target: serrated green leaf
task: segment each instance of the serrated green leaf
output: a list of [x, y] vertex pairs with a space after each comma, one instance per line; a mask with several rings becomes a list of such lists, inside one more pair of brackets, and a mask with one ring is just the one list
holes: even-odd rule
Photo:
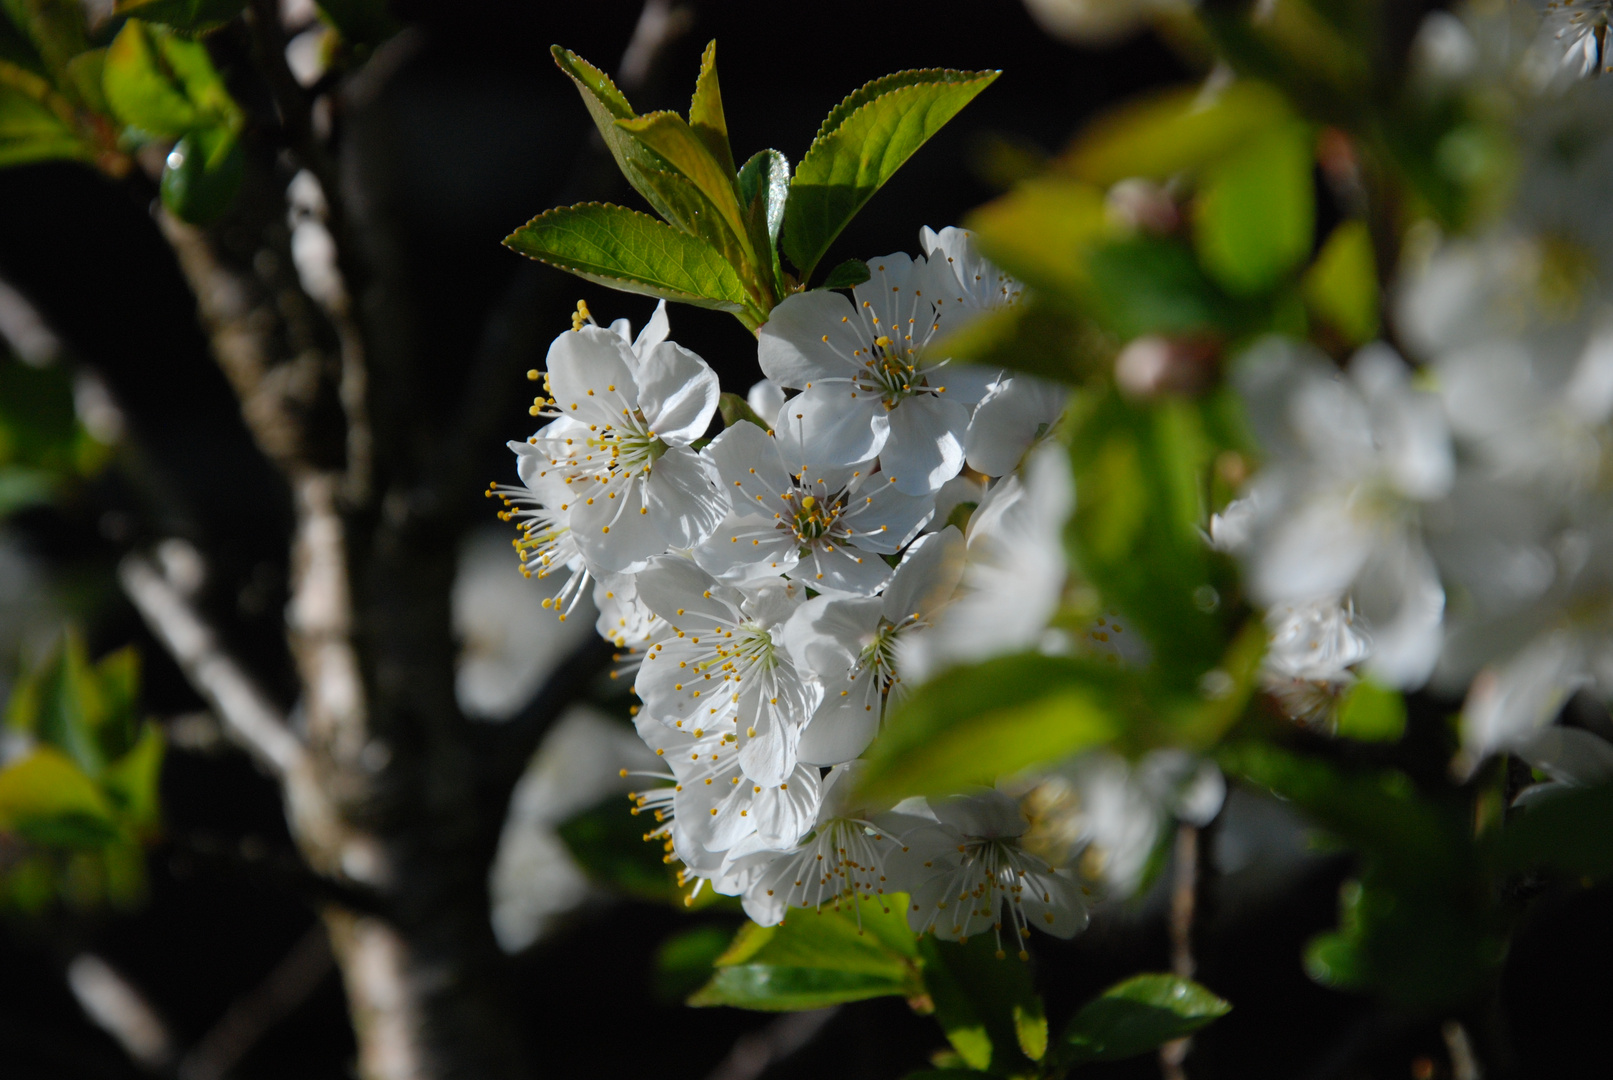
[[736, 170], [729, 139], [715, 59], [716, 41], [711, 40], [702, 54], [701, 66], [690, 106], [688, 120], [689, 126], [700, 138], [713, 158], [726, 175], [732, 176]]
[[587, 203], [551, 210], [535, 218], [505, 239], [505, 244], [520, 253], [614, 288], [733, 313], [744, 312], [749, 301], [733, 266], [714, 248], [645, 214], [609, 204]]
[[1104, 188], [1125, 178], [1140, 177], [1164, 180], [1181, 173], [1191, 173], [1233, 151], [1249, 140], [1292, 118], [1293, 111], [1281, 94], [1266, 84], [1252, 80], [1240, 80], [1207, 95], [1198, 87], [1172, 90], [1122, 106], [1092, 122], [1060, 159], [1060, 169], [1080, 179]]
[[148, 22], [160, 24], [191, 34], [204, 34], [220, 28], [240, 14], [246, 6], [246, 0], [117, 0], [114, 6], [115, 13], [121, 15], [134, 15]]
[[798, 166], [790, 187], [783, 231], [784, 249], [805, 281], [844, 226], [911, 155], [997, 77], [998, 72], [967, 72], [937, 70], [899, 73], [871, 83], [849, 96], [832, 112]]
[[625, 97], [604, 73], [568, 50], [555, 46], [550, 50], [557, 63], [574, 83], [624, 177], [663, 219], [679, 231], [692, 236], [707, 236], [712, 230], [726, 227], [711, 219], [714, 207], [709, 199], [691, 181], [675, 169], [672, 164], [629, 131], [618, 125], [618, 121], [631, 121], [637, 116]]
[[1363, 741], [1394, 742], [1403, 735], [1406, 723], [1406, 707], [1401, 694], [1395, 689], [1382, 685], [1369, 677], [1359, 680], [1345, 694], [1339, 704], [1336, 721], [1336, 735]]
[[1359, 346], [1373, 340], [1379, 333], [1379, 289], [1372, 241], [1367, 225], [1361, 221], [1349, 219], [1335, 228], [1304, 277], [1302, 287], [1305, 302], [1312, 313], [1339, 333], [1348, 345]]
[[839, 264], [831, 270], [819, 287], [826, 289], [848, 289], [864, 283], [872, 277], [866, 261], [851, 259]]
[[65, 754], [50, 746], [37, 746], [31, 753], [0, 771], [0, 830], [13, 831], [36, 843], [67, 846], [93, 846], [118, 836], [113, 807], [93, 780]]
[[703, 199], [707, 208], [687, 215], [684, 220], [670, 219], [684, 231], [700, 237], [722, 253], [737, 270], [755, 269], [758, 265], [756, 250], [751, 241], [745, 217], [740, 208], [736, 177], [730, 165], [725, 168], [711, 153], [705, 140], [680, 116], [673, 112], [663, 111], [616, 121], [616, 125], [670, 165]]
[[107, 51], [102, 84], [108, 103], [120, 121], [155, 135], [177, 137], [199, 128], [217, 128], [238, 131], [244, 119], [211, 61], [205, 45], [136, 19], [127, 20]]
[[1168, 1042], [1190, 1035], [1232, 1010], [1232, 1005], [1193, 981], [1166, 974], [1142, 974], [1115, 985], [1080, 1010], [1061, 1034], [1060, 1059], [1065, 1064], [1118, 1060], [1151, 1052]]
[[1205, 270], [1232, 295], [1251, 296], [1270, 289], [1308, 257], [1312, 247], [1315, 209], [1314, 205], [1312, 135], [1308, 125], [1296, 121], [1272, 127], [1204, 168], [1194, 214], [1194, 241]]
[[86, 20], [83, 8], [73, 0], [0, 0], [0, 5], [15, 27], [25, 35], [35, 54], [41, 62], [40, 73], [50, 75], [57, 83], [62, 82], [66, 67], [72, 59], [90, 48], [86, 33]]
[[1086, 660], [1025, 654], [1006, 657], [948, 671], [922, 685], [890, 715], [881, 736], [870, 748], [860, 784], [862, 794], [872, 805], [912, 796], [946, 794], [985, 784], [1039, 762], [1054, 761], [1112, 740], [1121, 728], [1110, 698], [1116, 680], [1111, 670]]
[[877, 901], [865, 901], [855, 909], [792, 910], [781, 925], [774, 927], [744, 926], [728, 951], [717, 959], [714, 978], [687, 1002], [696, 1007], [723, 1005], [766, 1011], [796, 1011], [882, 996], [916, 997], [925, 991], [919, 972], [918, 951], [905, 919], [905, 894], [888, 897], [888, 910]]

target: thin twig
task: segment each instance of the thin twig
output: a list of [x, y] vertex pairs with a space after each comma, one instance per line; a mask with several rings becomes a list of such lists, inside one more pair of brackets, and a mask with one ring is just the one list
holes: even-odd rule
[[131, 1059], [149, 1071], [163, 1073], [173, 1065], [173, 1042], [166, 1025], [142, 993], [121, 973], [100, 957], [92, 953], [81, 953], [67, 965], [66, 976], [69, 988], [87, 1015], [118, 1042]]
[[[1198, 887], [1199, 829], [1184, 822], [1178, 824], [1174, 849], [1174, 875], [1169, 917], [1169, 928], [1173, 973], [1181, 978], [1192, 978], [1196, 968], [1192, 945], [1192, 936]], [[1159, 1052], [1163, 1080], [1185, 1080], [1184, 1062], [1190, 1046], [1190, 1039], [1176, 1039], [1164, 1045]]]
[[708, 1076], [707, 1080], [757, 1080], [773, 1065], [785, 1059], [805, 1046], [818, 1035], [838, 1011], [838, 1006], [807, 1012], [789, 1014], [773, 1021], [759, 1030], [739, 1037], [724, 1060]]
[[193, 686], [220, 718], [228, 735], [277, 778], [282, 779], [303, 760], [304, 749], [278, 710], [241, 666], [224, 651], [215, 632], [147, 558], [130, 554], [118, 567], [121, 586], [152, 632], [174, 658]]
[[268, 1031], [287, 1017], [315, 991], [332, 968], [332, 956], [324, 924], [316, 922], [256, 988], [235, 1001], [218, 1021], [180, 1063], [177, 1071], [179, 1080], [223, 1080]]

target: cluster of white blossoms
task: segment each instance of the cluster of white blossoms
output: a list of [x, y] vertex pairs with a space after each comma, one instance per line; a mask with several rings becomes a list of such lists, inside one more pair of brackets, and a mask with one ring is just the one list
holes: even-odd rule
[[950, 363], [930, 345], [984, 311], [1017, 301], [1019, 286], [979, 256], [966, 232], [922, 230], [923, 256], [895, 254], [868, 262], [870, 279], [851, 292], [805, 291], [782, 301], [758, 336], [762, 381], [748, 397], [756, 422], [741, 419], [706, 441], [720, 399], [717, 377], [701, 358], [671, 341], [664, 304], [635, 339], [624, 321], [598, 327], [583, 309], [549, 349], [544, 391], [532, 411], [547, 423], [515, 450], [521, 487], [494, 489], [521, 530], [516, 546], [529, 576], [562, 578], [552, 603], [564, 618], [591, 588], [602, 634], [615, 643], [638, 698], [637, 732], [666, 765], [633, 800], [688, 881], [739, 897], [757, 923], [778, 924], [790, 909], [909, 896], [911, 927], [956, 940], [990, 930], [1020, 953], [1031, 925], [1065, 937], [1085, 926], [1088, 913], [1074, 865], [1082, 850], [1050, 862], [1021, 842], [1031, 826], [1019, 799], [998, 791], [881, 807], [858, 805], [854, 770], [907, 681], [949, 663], [1033, 645], [1058, 604], [1065, 572], [1060, 532], [1071, 503], [1069, 470], [1061, 446], [1038, 450], [1063, 413], [1063, 391], [1028, 377]]
[[[1498, 83], [1520, 149], [1514, 198], [1499, 218], [1473, 236], [1413, 232], [1395, 306], [1395, 324], [1419, 371], [1383, 345], [1368, 346], [1343, 370], [1302, 344], [1271, 338], [1246, 354], [1234, 375], [1270, 461], [1233, 505], [1211, 523], [1214, 543], [1244, 556], [1251, 593], [1267, 610], [1273, 636], [1266, 681], [1297, 717], [1320, 718], [1361, 672], [1392, 686], [1464, 697], [1459, 773], [1467, 774], [1496, 752], [1516, 753], [1558, 783], [1591, 783], [1613, 777], [1613, 748], [1588, 731], [1555, 723], [1575, 692], [1613, 697], [1613, 212], [1606, 198], [1606, 178], [1613, 173], [1613, 85], [1599, 79], [1545, 81], [1523, 77], [1538, 60], [1541, 36], [1498, 32], [1496, 16], [1479, 4], [1462, 21], [1445, 14], [1432, 26], [1441, 40], [1431, 53], [1469, 58], [1465, 77]], [[1599, 49], [1607, 27], [1608, 4], [1548, 4], [1543, 31], [1555, 48]]]

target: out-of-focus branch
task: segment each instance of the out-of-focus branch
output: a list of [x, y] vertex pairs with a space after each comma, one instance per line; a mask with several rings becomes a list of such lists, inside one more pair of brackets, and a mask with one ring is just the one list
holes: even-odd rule
[[708, 1076], [707, 1080], [757, 1080], [769, 1068], [802, 1048], [818, 1035], [838, 1011], [838, 1006], [806, 1012], [788, 1014], [773, 1021], [760, 1030], [744, 1035], [737, 1039], [726, 1058]]
[[171, 1067], [174, 1054], [172, 1039], [165, 1024], [140, 991], [119, 972], [99, 956], [82, 952], [67, 965], [66, 976], [69, 988], [87, 1016], [115, 1039], [124, 1050], [136, 1063], [153, 1072], [165, 1072]]
[[216, 634], [171, 583], [145, 557], [131, 554], [120, 563], [119, 578], [124, 590], [153, 633], [173, 657], [196, 690], [221, 718], [226, 734], [280, 780], [300, 766], [305, 750], [277, 709], [240, 665], [224, 652]]
[[265, 1034], [303, 1003], [332, 969], [332, 956], [324, 924], [316, 923], [255, 988], [234, 1002], [201, 1041], [182, 1059], [176, 1072], [180, 1080], [223, 1080]]
[[[312, 101], [294, 75], [286, 58], [287, 37], [281, 23], [278, 0], [250, 0], [246, 14], [256, 66], [267, 82], [292, 151], [315, 176], [329, 196], [336, 192], [337, 177], [334, 163], [315, 133], [312, 114]], [[339, 235], [343, 220], [340, 209], [334, 202], [331, 209], [333, 230]]]

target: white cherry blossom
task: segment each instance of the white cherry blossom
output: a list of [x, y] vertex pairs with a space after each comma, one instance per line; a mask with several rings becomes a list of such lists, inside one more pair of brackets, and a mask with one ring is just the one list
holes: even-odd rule
[[634, 687], [649, 714], [699, 739], [712, 732], [739, 747], [738, 760], [748, 778], [765, 787], [785, 784], [795, 774], [800, 733], [818, 703], [820, 691], [799, 672], [782, 642], [783, 623], [799, 603], [798, 590], [777, 578], [761, 582], [743, 592], [714, 578], [686, 558], [659, 555], [634, 579], [641, 601], [670, 625], [673, 633], [647, 650]]
[[690, 548], [710, 535], [727, 511], [727, 496], [716, 488], [712, 468], [688, 445], [703, 435], [715, 412], [719, 394], [716, 376], [699, 356], [665, 339], [664, 314], [630, 345], [624, 323], [609, 330], [587, 323], [556, 338], [549, 350], [545, 385], [552, 397], [543, 413], [557, 418], [528, 440], [523, 458], [537, 458], [530, 470], [544, 485], [540, 494], [551, 497], [550, 510], [568, 514], [573, 539], [592, 573], [632, 571], [668, 548]]
[[897, 879], [909, 884], [908, 924], [916, 932], [932, 931], [943, 939], [960, 940], [988, 932], [995, 933], [1001, 956], [1005, 929], [1022, 960], [1028, 957], [1022, 941], [1034, 926], [1057, 937], [1068, 938], [1085, 928], [1090, 917], [1079, 883], [1066, 871], [1056, 870], [1020, 843], [1029, 826], [1016, 801], [1000, 791], [987, 791], [976, 795], [958, 796], [916, 805], [904, 803], [896, 809], [926, 814], [934, 820], [910, 830], [901, 837], [906, 850], [891, 860]]
[[713, 465], [734, 506], [728, 517], [694, 553], [695, 560], [711, 574], [733, 581], [786, 574], [815, 590], [826, 593], [868, 595], [878, 591], [890, 577], [890, 568], [880, 556], [898, 553], [930, 517], [932, 498], [902, 494], [883, 474], [870, 474], [871, 462], [858, 467], [826, 466], [802, 460], [803, 450], [788, 434], [776, 438], [750, 422], [739, 423], [722, 432], [703, 452]]
[[802, 736], [797, 750], [800, 760], [819, 765], [837, 765], [859, 756], [877, 734], [887, 703], [901, 692], [898, 664], [899, 643], [909, 634], [927, 627], [953, 593], [962, 570], [964, 542], [956, 527], [950, 527], [914, 541], [881, 597], [853, 598], [818, 597], [803, 604], [785, 627], [784, 638], [799, 668], [815, 673], [822, 686], [822, 700]]

